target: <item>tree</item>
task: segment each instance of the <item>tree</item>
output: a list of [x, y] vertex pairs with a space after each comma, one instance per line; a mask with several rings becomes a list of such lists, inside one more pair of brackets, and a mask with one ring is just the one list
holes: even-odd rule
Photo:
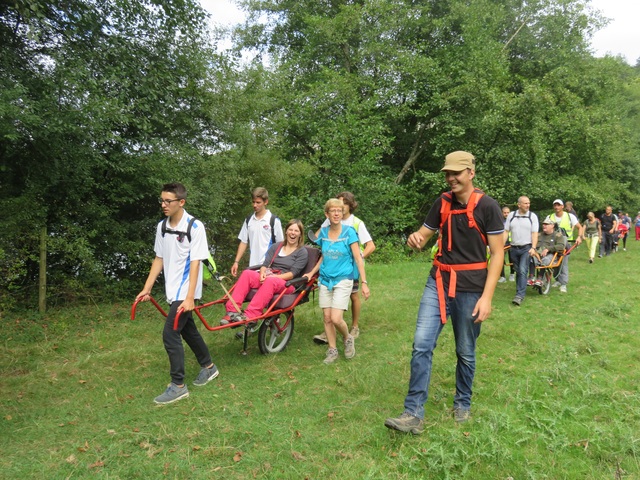
[[[546, 208], [550, 199], [565, 194], [586, 205], [596, 204], [612, 191], [612, 187], [619, 179], [617, 168], [620, 164], [620, 121], [609, 113], [620, 105], [624, 70], [617, 62], [595, 60], [589, 53], [588, 38], [601, 21], [576, 0], [546, 0], [531, 2], [516, 0], [466, 2], [458, 0], [408, 2], [332, 1], [320, 4], [311, 1], [267, 0], [244, 2], [250, 13], [248, 25], [240, 31], [239, 44], [266, 54], [278, 78], [272, 89], [283, 97], [283, 108], [265, 116], [276, 125], [279, 151], [287, 158], [307, 161], [318, 168], [314, 183], [326, 195], [338, 175], [357, 190], [378, 171], [383, 190], [403, 197], [396, 214], [411, 204], [409, 191], [432, 199], [444, 186], [421, 170], [436, 171], [447, 151], [467, 148], [478, 156], [481, 185], [501, 201], [514, 201], [521, 193], [528, 193], [535, 205]], [[373, 194], [371, 201], [379, 200], [375, 219], [385, 218], [388, 197]], [[595, 191], [590, 179], [604, 179]], [[413, 225], [409, 222], [400, 227], [401, 231]]]
[[151, 218], [158, 211], [154, 201], [161, 184], [178, 176], [191, 179], [201, 173], [202, 163], [195, 160], [218, 140], [210, 108], [212, 92], [209, 70], [212, 57], [204, 28], [204, 11], [194, 2], [91, 2], [74, 0], [67, 2], [21, 1], [0, 4], [0, 77], [2, 84], [0, 99], [2, 145], [0, 149], [1, 185], [7, 200], [0, 222], [4, 232], [0, 247], [4, 255], [3, 271], [13, 272], [8, 284], [4, 284], [2, 304], [8, 300], [7, 289], [31, 288], [38, 273], [38, 233], [46, 229], [48, 272], [53, 295], [76, 296], [82, 288], [104, 284], [104, 276], [117, 281], [146, 268], [152, 229], [140, 212]]

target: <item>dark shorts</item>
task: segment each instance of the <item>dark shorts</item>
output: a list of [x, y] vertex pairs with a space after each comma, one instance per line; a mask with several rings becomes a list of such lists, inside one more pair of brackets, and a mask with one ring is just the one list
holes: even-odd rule
[[359, 280], [353, 280], [353, 284], [352, 293], [357, 293], [359, 290]]

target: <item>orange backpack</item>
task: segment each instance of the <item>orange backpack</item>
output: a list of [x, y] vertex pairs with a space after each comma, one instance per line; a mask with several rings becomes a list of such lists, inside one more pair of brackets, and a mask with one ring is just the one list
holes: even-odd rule
[[[465, 264], [442, 264], [439, 259], [442, 255], [443, 248], [442, 235], [440, 234], [438, 240], [438, 252], [432, 264], [437, 267], [436, 276], [436, 283], [438, 295], [441, 318], [442, 323], [446, 323], [446, 304], [444, 290], [444, 286], [441, 272], [445, 271], [450, 273], [448, 297], [455, 297], [457, 278], [457, 271], [474, 270], [487, 269], [487, 261]], [[460, 214], [466, 214], [469, 228], [475, 228], [481, 236], [486, 247], [487, 240], [485, 235], [481, 231], [477, 225], [473, 213], [479, 201], [484, 194], [480, 189], [474, 189], [464, 210], [451, 210], [453, 196], [452, 192], [446, 192], [441, 195], [440, 224], [440, 233], [445, 223], [451, 215]], [[451, 221], [447, 226], [447, 251], [451, 251], [452, 245]]]

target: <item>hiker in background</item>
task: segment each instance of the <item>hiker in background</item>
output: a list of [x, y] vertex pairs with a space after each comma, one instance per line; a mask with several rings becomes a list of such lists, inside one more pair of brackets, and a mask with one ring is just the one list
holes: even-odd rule
[[525, 196], [520, 196], [517, 203], [518, 207], [516, 211], [510, 213], [504, 225], [505, 242], [510, 235], [511, 243], [510, 253], [513, 265], [516, 272], [516, 294], [512, 301], [513, 305], [520, 306], [525, 298], [528, 280], [530, 258], [536, 254], [535, 246], [538, 242], [539, 224], [538, 218], [536, 214], [530, 211], [530, 202], [529, 198]]
[[323, 311], [323, 318], [328, 347], [324, 363], [329, 365], [338, 359], [337, 338], [338, 331], [343, 338], [345, 358], [350, 359], [355, 356], [355, 345], [354, 338], [350, 333], [347, 325], [343, 318], [343, 313], [348, 308], [350, 296], [353, 288], [354, 270], [357, 268], [362, 286], [362, 294], [366, 301], [370, 294], [365, 272], [364, 262], [358, 244], [358, 237], [353, 227], [342, 224], [344, 205], [342, 201], [336, 198], [332, 198], [327, 201], [324, 209], [326, 217], [330, 220], [330, 226], [321, 228], [315, 242], [321, 248], [322, 254], [321, 259], [310, 272], [304, 274], [310, 279], [319, 269], [319, 304]]
[[631, 227], [631, 219], [627, 214], [622, 211], [620, 211], [618, 215], [618, 245], [622, 239], [623, 251], [626, 251], [626, 243], [629, 231]]
[[[436, 232], [440, 231], [439, 250], [427, 279], [418, 311], [410, 368], [409, 386], [402, 414], [398, 417], [385, 419], [385, 427], [407, 433], [420, 434], [424, 429], [424, 406], [428, 398], [434, 349], [447, 317], [451, 317], [457, 356], [455, 395], [453, 401], [454, 421], [463, 422], [470, 418], [472, 387], [475, 371], [475, 351], [481, 325], [490, 315], [492, 299], [504, 260], [504, 232], [503, 219], [499, 205], [495, 200], [473, 186], [476, 159], [470, 152], [456, 151], [447, 155], [442, 171], [451, 190], [442, 194], [433, 204], [422, 226], [409, 236], [407, 244], [410, 248], [422, 249]], [[486, 247], [489, 247], [492, 260], [487, 267]]]
[[572, 214], [577, 218], [578, 218], [578, 215], [573, 207], [573, 203], [571, 201], [567, 201], [564, 206], [564, 210], [569, 213]]
[[640, 240], [640, 212], [638, 212], [637, 216], [636, 216], [634, 221], [635, 225], [636, 239], [636, 241]]
[[277, 242], [282, 242], [284, 238], [280, 219], [271, 213], [267, 208], [269, 201], [269, 195], [265, 188], [259, 187], [252, 190], [252, 202], [254, 213], [248, 216], [243, 223], [238, 239], [240, 240], [234, 262], [231, 268], [231, 273], [234, 277], [237, 276], [239, 263], [248, 247], [250, 250], [249, 266], [254, 266], [261, 265], [264, 261], [266, 253], [271, 245]]
[[[515, 281], [515, 270], [513, 262], [511, 255], [510, 248], [506, 249], [510, 265], [509, 266], [510, 272], [509, 281]], [[510, 208], [507, 206], [502, 206], [502, 214], [504, 219], [504, 223], [506, 223], [507, 218], [510, 212]], [[503, 267], [500, 278], [498, 283], [504, 283], [506, 280], [506, 275], [505, 273], [506, 265], [503, 265]], [[511, 236], [510, 234], [506, 236], [505, 244], [505, 248], [510, 245]]]
[[[193, 219], [184, 209], [187, 196], [186, 188], [181, 183], [170, 183], [163, 186], [159, 201], [166, 219], [158, 224], [156, 233], [154, 250], [156, 254], [143, 289], [135, 298], [141, 301], [148, 301], [154, 284], [160, 273], [164, 273], [166, 297], [170, 307], [165, 323], [163, 334], [164, 345], [169, 358], [171, 382], [165, 392], [153, 400], [157, 404], [169, 404], [189, 396], [188, 388], [184, 382], [185, 366], [183, 340], [188, 344], [202, 369], [192, 384], [202, 386], [218, 376], [218, 371], [212, 360], [207, 346], [199, 332], [192, 317], [196, 299], [200, 299], [202, 294], [202, 261], [208, 259], [209, 253], [204, 225], [198, 220]], [[173, 329], [176, 313], [181, 309], [177, 331]]]
[[589, 254], [589, 263], [593, 263], [597, 247], [602, 238], [602, 229], [600, 220], [596, 218], [593, 212], [588, 212], [587, 217], [583, 225], [581, 236], [586, 242]]
[[612, 211], [612, 206], [608, 205], [605, 209], [605, 213], [601, 215], [600, 219], [601, 223], [603, 237], [602, 238], [599, 257], [601, 257], [610, 255], [613, 249], [614, 236], [617, 231], [618, 218], [616, 216]]
[[621, 210], [618, 213], [618, 237], [616, 243], [616, 253], [618, 250], [618, 246], [622, 240], [622, 249], [625, 253], [627, 250], [627, 236], [631, 227], [631, 218]]
[[[549, 266], [555, 255], [565, 251], [567, 244], [567, 240], [561, 229], [557, 228], [555, 224], [548, 216], [543, 222], [542, 227], [543, 229], [538, 241], [535, 254], [532, 258], [534, 266]], [[535, 269], [536, 275], [534, 284], [537, 286], [542, 286], [542, 277], [543, 273], [542, 269]]]
[[[577, 217], [570, 213], [564, 211], [564, 202], [560, 199], [556, 199], [553, 203], [554, 212], [548, 216], [564, 233], [567, 237], [568, 241], [575, 241], [576, 246], [580, 244], [582, 239], [579, 233], [582, 227]], [[560, 293], [567, 293], [567, 287], [569, 280], [569, 255], [565, 255], [561, 265], [558, 277], [558, 281], [554, 282], [553, 287], [560, 287]]]
[[[353, 227], [358, 235], [359, 247], [363, 260], [369, 257], [376, 247], [363, 221], [354, 215], [354, 213], [358, 205], [352, 192], [345, 191], [337, 194], [336, 198], [344, 203], [344, 210], [342, 224]], [[350, 297], [351, 301], [352, 323], [350, 333], [354, 339], [358, 338], [360, 333], [359, 324], [361, 305], [361, 300], [358, 294], [359, 290], [359, 273], [356, 265], [354, 272], [353, 290]], [[323, 332], [313, 337], [314, 342], [321, 344], [327, 344], [327, 335]], [[329, 219], [325, 219], [321, 227], [328, 227], [330, 223]], [[316, 236], [320, 233], [319, 229]]]

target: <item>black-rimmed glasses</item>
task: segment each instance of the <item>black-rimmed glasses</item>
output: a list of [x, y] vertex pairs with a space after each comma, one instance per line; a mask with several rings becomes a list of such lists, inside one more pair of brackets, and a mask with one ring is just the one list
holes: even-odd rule
[[182, 199], [166, 199], [158, 198], [158, 202], [161, 206], [162, 204], [171, 205], [171, 203], [176, 201], [180, 201]]

